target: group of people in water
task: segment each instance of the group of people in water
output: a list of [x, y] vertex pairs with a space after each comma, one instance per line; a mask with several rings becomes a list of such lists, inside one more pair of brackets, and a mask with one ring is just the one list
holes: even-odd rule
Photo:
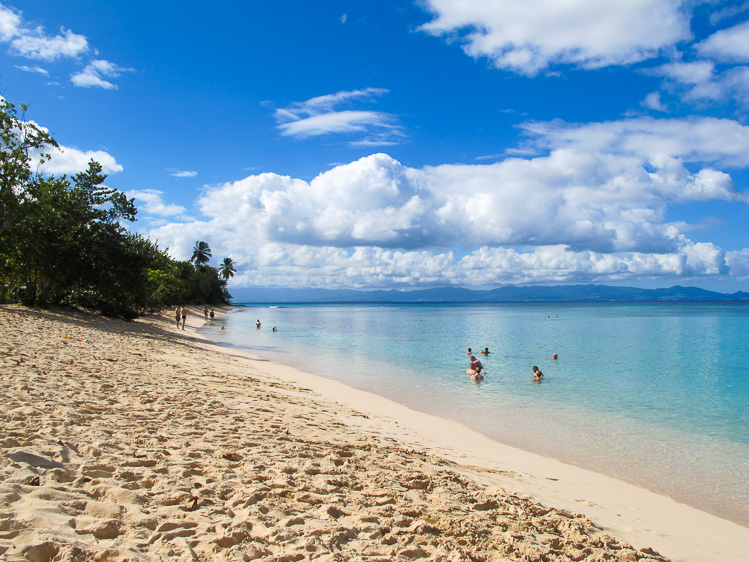
[[[256, 321], [256, 325], [257, 329], [260, 329], [262, 325], [260, 320], [259, 319]], [[277, 332], [278, 331], [277, 327], [274, 326], [272, 329], [273, 332]]]
[[[468, 347], [467, 352], [470, 361], [470, 365], [466, 372], [471, 381], [480, 381], [485, 379], [483, 373], [486, 373], [483, 365], [480, 360], [475, 357], [472, 353], [472, 348]], [[536, 382], [540, 382], [544, 377], [543, 372], [535, 365], [533, 365], [532, 370], [534, 376], [533, 380]], [[487, 356], [490, 354], [488, 347], [486, 347], [479, 353]], [[555, 352], [552, 357], [553, 360], [557, 360], [559, 355]]]

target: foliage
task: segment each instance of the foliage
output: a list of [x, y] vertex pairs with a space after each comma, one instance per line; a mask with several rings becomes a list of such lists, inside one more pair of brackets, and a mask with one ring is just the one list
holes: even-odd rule
[[222, 263], [219, 267], [219, 273], [224, 280], [227, 281], [236, 273], [233, 260], [229, 257], [225, 257]]
[[203, 241], [197, 241], [193, 249], [193, 253], [192, 257], [190, 261], [195, 263], [197, 266], [206, 265], [209, 261], [212, 256], [212, 253], [207, 243]]
[[21, 105], [22, 114], [19, 119], [17, 108], [0, 96], [0, 236], [11, 224], [24, 203], [34, 198], [37, 190], [39, 176], [31, 168], [31, 150], [39, 150], [41, 166], [49, 156], [41, 151], [46, 148], [59, 146], [50, 136], [47, 131], [32, 122], [25, 121], [24, 117], [27, 106]]
[[132, 318], [144, 310], [157, 309], [174, 304], [193, 303], [220, 304], [230, 302], [226, 278], [221, 278], [217, 269], [205, 265], [212, 254], [205, 242], [199, 243], [201, 252], [195, 259], [196, 263], [175, 261], [148, 239], [127, 231], [121, 222], [134, 222], [137, 212], [134, 201], [117, 190], [104, 185], [106, 177], [100, 164], [92, 160], [86, 171], [73, 176], [71, 184], [67, 177], [46, 176], [32, 171], [29, 151], [58, 145], [42, 128], [19, 119], [13, 105], [2, 100], [0, 104], [0, 139], [2, 143], [0, 160], [0, 300], [17, 299], [28, 305], [69, 304], [97, 310], [107, 315]]

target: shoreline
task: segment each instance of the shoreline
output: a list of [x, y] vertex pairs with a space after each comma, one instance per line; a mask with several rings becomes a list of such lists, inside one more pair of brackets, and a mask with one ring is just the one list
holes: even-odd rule
[[[198, 332], [224, 347], [249, 348], [264, 358], [374, 393], [421, 412], [457, 421], [495, 441], [627, 482], [749, 528], [748, 489], [742, 477], [746, 472], [749, 448], [740, 441], [743, 433], [735, 421], [746, 417], [738, 410], [735, 416], [725, 416], [741, 393], [725, 396], [711, 392], [686, 409], [677, 396], [690, 396], [695, 382], [672, 384], [660, 371], [660, 381], [642, 381], [651, 387], [630, 388], [631, 394], [617, 394], [605, 380], [600, 391], [588, 382], [581, 364], [588, 361], [587, 352], [572, 347], [564, 351], [564, 360], [557, 363], [549, 357], [534, 361], [552, 378], [538, 389], [520, 382], [523, 366], [517, 357], [526, 357], [533, 338], [511, 340], [493, 333], [485, 336], [505, 343], [488, 366], [492, 375], [474, 391], [473, 385], [460, 385], [455, 354], [410, 353], [414, 344], [408, 336], [383, 346], [389, 332], [409, 326], [408, 334], [421, 333], [417, 324], [400, 323], [423, 315], [397, 315], [395, 322], [381, 323], [374, 313], [358, 308], [350, 315], [352, 325], [376, 322], [372, 342], [366, 332], [347, 335], [344, 327], [349, 314], [344, 307], [331, 306], [303, 315], [258, 309], [245, 315], [246, 307], [226, 317], [226, 332], [205, 325]], [[645, 351], [634, 357], [607, 357], [620, 368], [606, 378], [612, 381], [635, 381], [647, 371]], [[254, 329], [255, 314], [271, 325], [283, 325], [282, 335]], [[450, 332], [450, 341], [471, 340], [471, 335]], [[446, 322], [442, 309], [435, 323]], [[601, 395], [602, 401], [591, 402], [591, 395]], [[708, 357], [693, 356], [705, 365]], [[672, 394], [678, 398], [673, 404], [667, 400]], [[662, 406], [655, 397], [665, 394]], [[313, 331], [307, 322], [317, 322]], [[333, 369], [345, 363], [346, 369]], [[722, 410], [723, 418], [714, 418]]]
[[[452, 547], [508, 557], [558, 552], [574, 560], [605, 551], [619, 559], [658, 559], [655, 551], [675, 560], [742, 560], [749, 529], [623, 482], [497, 443], [456, 423], [423, 414], [373, 394], [210, 342], [195, 331], [203, 318], [191, 313], [187, 331], [177, 333], [170, 313], [130, 324], [72, 312], [47, 312], [2, 305], [2, 359], [14, 374], [0, 379], [13, 407], [2, 421], [9, 436], [2, 441], [3, 464], [0, 470], [0, 508], [18, 528], [0, 527], [0, 555], [63, 548], [110, 548], [138, 559], [169, 552], [166, 539], [180, 538], [179, 548], [204, 558], [241, 552], [276, 558], [285, 552], [317, 557], [330, 555], [312, 539], [345, 526], [347, 535], [336, 538], [337, 549], [361, 556], [446, 559]], [[201, 519], [209, 509], [230, 522], [219, 531]], [[134, 434], [118, 432], [125, 445], [112, 449], [110, 432], [121, 426]], [[98, 402], [98, 415], [114, 410], [102, 428], [89, 403]], [[79, 492], [89, 499], [75, 509], [68, 505]], [[28, 498], [43, 490], [46, 495], [38, 505]], [[171, 498], [160, 497], [167, 484], [174, 487]], [[324, 474], [329, 478], [324, 485], [309, 483]], [[41, 520], [54, 528], [45, 534], [38, 524]], [[296, 537], [281, 541], [274, 529]], [[31, 438], [31, 420], [42, 428]], [[451, 533], [458, 520], [469, 527]], [[410, 533], [398, 534], [398, 519]], [[365, 533], [369, 548], [357, 543]], [[51, 414], [36, 402], [50, 403]], [[608, 534], [634, 545], [632, 550]], [[12, 334], [21, 322], [24, 334]], [[463, 545], [459, 537], [475, 537]]]
[[[677, 501], [664, 494], [547, 456], [503, 444], [462, 424], [419, 411], [374, 393], [354, 388], [339, 381], [266, 360], [236, 347], [223, 346], [194, 331], [195, 336], [220, 353], [227, 353], [253, 361], [262, 361], [270, 373], [294, 384], [311, 389], [377, 419], [383, 426], [374, 428], [362, 422], [361, 429], [384, 435], [388, 434], [400, 441], [425, 452], [432, 452], [456, 462], [474, 467], [473, 475], [486, 483], [532, 497], [542, 503], [581, 513], [617, 536], [633, 544], [648, 545], [665, 556], [679, 560], [704, 560], [710, 558], [729, 560], [743, 560], [745, 556], [745, 541], [749, 541], [749, 528]], [[695, 540], [701, 535], [705, 537], [720, 536], [720, 544], [730, 547], [724, 552], [713, 551], [715, 544], [701, 544]], [[734, 531], [740, 536], [733, 542], [725, 535]]]

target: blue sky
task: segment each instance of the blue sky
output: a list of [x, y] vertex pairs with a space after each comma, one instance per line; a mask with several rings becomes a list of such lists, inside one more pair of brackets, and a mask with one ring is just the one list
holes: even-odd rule
[[605, 283], [644, 286], [694, 285], [729, 292], [749, 288], [749, 2], [653, 0], [491, 1], [487, 0], [211, 2], [0, 1], [0, 94], [12, 102], [29, 104], [28, 118], [47, 128], [63, 148], [45, 167], [46, 173], [76, 173], [95, 157], [109, 174], [107, 183], [135, 197], [140, 219], [130, 228], [155, 240], [175, 258], [187, 259], [197, 239], [209, 242], [216, 262], [229, 255], [238, 265], [232, 287], [408, 288], [453, 285], [484, 289], [509, 284]]

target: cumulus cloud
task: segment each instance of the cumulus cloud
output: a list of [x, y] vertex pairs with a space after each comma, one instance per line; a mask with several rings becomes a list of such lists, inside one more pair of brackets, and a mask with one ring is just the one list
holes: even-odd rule
[[683, 100], [690, 103], [699, 102], [723, 103], [730, 100], [734, 100], [741, 105], [745, 106], [749, 105], [749, 66], [737, 66], [721, 69], [717, 69], [714, 61], [698, 61], [689, 63], [678, 62], [664, 65], [653, 70], [652, 74], [664, 76], [666, 80], [664, 85], [665, 89], [680, 96]]
[[86, 52], [90, 48], [85, 37], [63, 28], [58, 35], [50, 36], [46, 34], [43, 27], [30, 28], [24, 25], [20, 12], [4, 6], [0, 5], [0, 40], [10, 43], [11, 53], [23, 57], [38, 60], [53, 61], [59, 58], [70, 57], [74, 58]]
[[577, 151], [634, 156], [643, 161], [652, 161], [655, 165], [660, 158], [675, 159], [687, 162], [710, 163], [717, 166], [742, 167], [749, 166], [749, 128], [734, 120], [703, 117], [681, 119], [663, 119], [643, 118], [597, 123], [573, 124], [560, 121], [527, 123], [520, 126], [532, 137], [533, 145], [551, 149], [566, 148]]
[[310, 181], [271, 173], [259, 174], [208, 189], [197, 202], [205, 220], [160, 226], [150, 234], [177, 257], [187, 258], [196, 238], [207, 240], [217, 253], [230, 254], [241, 267], [235, 283], [284, 286], [373, 287], [441, 285], [485, 286], [506, 283], [596, 282], [631, 279], [694, 278], [728, 274], [731, 263], [744, 264], [740, 255], [727, 255], [717, 245], [689, 240], [687, 234], [695, 226], [666, 220], [670, 204], [717, 200], [748, 203], [747, 195], [737, 191], [730, 176], [712, 164], [748, 166], [746, 129], [738, 123], [721, 120], [708, 121], [635, 119], [621, 122], [578, 125], [558, 122], [526, 124], [536, 147], [549, 153], [531, 158], [508, 158], [489, 165], [447, 165], [410, 168], [382, 152], [327, 170]]
[[71, 81], [75, 86], [84, 87], [97, 87], [105, 89], [117, 89], [117, 86], [104, 78], [114, 78], [119, 77], [122, 73], [134, 71], [133, 69], [121, 67], [111, 62], [104, 60], [95, 60], [90, 63], [81, 71], [71, 76]]
[[301, 139], [331, 134], [356, 133], [364, 134], [364, 137], [352, 142], [371, 145], [392, 144], [402, 136], [402, 131], [395, 116], [382, 112], [362, 110], [336, 109], [354, 102], [370, 101], [375, 98], [386, 94], [389, 90], [378, 88], [367, 88], [362, 90], [346, 91], [312, 98], [303, 102], [296, 102], [284, 108], [277, 109], [274, 114], [282, 135], [295, 137]]
[[[89, 162], [93, 159], [101, 164], [104, 173], [108, 174], [120, 172], [124, 169], [116, 160], [113, 156], [104, 151], [98, 150], [83, 151], [76, 148], [61, 146], [58, 148], [51, 148], [45, 149], [46, 153], [50, 154], [51, 158], [38, 168], [41, 172], [54, 175], [73, 174], [85, 171], [88, 167]], [[37, 167], [40, 156], [38, 152], [32, 155], [32, 160]]]
[[726, 262], [730, 269], [733, 276], [743, 281], [749, 281], [749, 249], [743, 249], [738, 251], [732, 251], [726, 252]]
[[12, 38], [21, 34], [21, 17], [19, 13], [11, 9], [0, 4], [0, 40], [5, 41], [10, 41]]
[[174, 204], [166, 204], [163, 200], [163, 192], [155, 189], [144, 189], [142, 190], [131, 190], [125, 193], [127, 196], [136, 199], [136, 205], [140, 211], [143, 211], [148, 214], [162, 216], [169, 216], [182, 215], [186, 209], [182, 206]]
[[27, 58], [49, 61], [53, 61], [58, 58], [69, 57], [76, 57], [88, 50], [88, 42], [84, 36], [76, 34], [69, 30], [62, 29], [60, 35], [50, 37], [43, 35], [43, 28], [38, 28], [34, 34], [26, 34], [11, 40], [11, 48], [14, 53]]
[[668, 111], [668, 107], [662, 102], [660, 92], [652, 92], [646, 96], [642, 103], [643, 106], [654, 111], [664, 112]]
[[584, 68], [598, 68], [613, 65], [627, 65], [655, 57], [679, 42], [690, 38], [688, 5], [681, 0], [612, 0], [605, 2], [594, 0], [574, 0], [562, 2], [499, 0], [488, 2], [481, 0], [425, 0], [424, 7], [436, 17], [420, 29], [436, 35], [458, 36], [463, 43], [465, 52], [472, 57], [487, 57], [498, 67], [530, 76], [554, 65], [569, 64]]
[[700, 43], [696, 45], [697, 50], [702, 56], [721, 61], [749, 63], [749, 20], [736, 26], [718, 31]]

